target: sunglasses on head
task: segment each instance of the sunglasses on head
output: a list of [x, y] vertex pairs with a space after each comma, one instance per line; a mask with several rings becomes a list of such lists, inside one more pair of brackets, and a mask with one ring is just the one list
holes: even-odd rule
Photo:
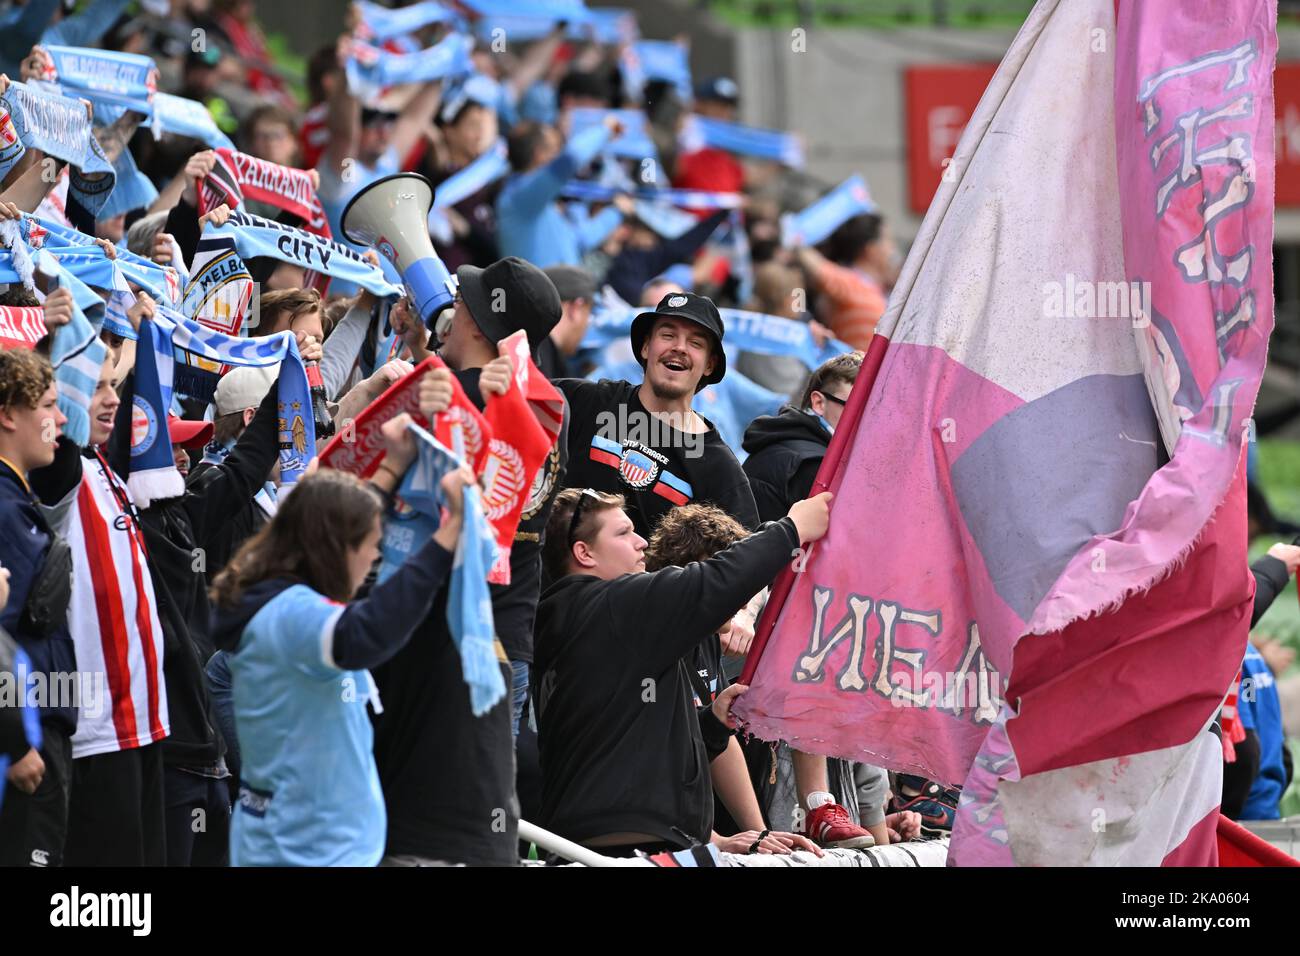
[[584, 488], [575, 504], [568, 529], [567, 539], [570, 548], [575, 541], [576, 532], [581, 520], [584, 508], [589, 500], [599, 503], [600, 498], [597, 492], [590, 488]]

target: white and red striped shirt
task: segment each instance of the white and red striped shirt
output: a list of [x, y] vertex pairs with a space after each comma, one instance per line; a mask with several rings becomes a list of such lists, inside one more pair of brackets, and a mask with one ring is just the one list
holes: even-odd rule
[[98, 455], [93, 459], [83, 459], [83, 474], [69, 514], [68, 539], [74, 558], [72, 597], [69, 610], [69, 628], [74, 641], [78, 670], [84, 675], [101, 673], [106, 699], [96, 700], [83, 693], [76, 732], [71, 740], [74, 758], [136, 748], [161, 740], [170, 733], [163, 669], [164, 642], [142, 534], [132, 515], [125, 512], [123, 503], [130, 500], [129, 490]]

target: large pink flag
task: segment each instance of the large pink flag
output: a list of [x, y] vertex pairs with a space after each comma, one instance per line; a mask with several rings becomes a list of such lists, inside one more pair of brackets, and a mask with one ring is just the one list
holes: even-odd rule
[[747, 670], [754, 684], [738, 708], [758, 736], [965, 785], [950, 857], [956, 864], [1213, 863], [1221, 777], [1220, 746], [1209, 728], [1243, 655], [1254, 583], [1248, 573], [1241, 460], [1272, 326], [1273, 102], [1276, 9], [1273, 0], [1039, 0], [990, 83], [925, 219], [818, 479], [837, 493], [830, 534], [777, 583]]

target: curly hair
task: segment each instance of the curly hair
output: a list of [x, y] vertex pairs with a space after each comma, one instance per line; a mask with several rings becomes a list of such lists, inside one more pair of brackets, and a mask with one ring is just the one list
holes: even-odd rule
[[36, 352], [24, 349], [0, 350], [0, 407], [18, 406], [33, 409], [38, 406], [42, 397], [53, 382], [53, 370], [47, 359]]
[[656, 571], [666, 567], [684, 565], [709, 558], [747, 536], [749, 532], [732, 516], [718, 507], [705, 504], [690, 504], [668, 510], [660, 519], [651, 537], [645, 553], [646, 571]]

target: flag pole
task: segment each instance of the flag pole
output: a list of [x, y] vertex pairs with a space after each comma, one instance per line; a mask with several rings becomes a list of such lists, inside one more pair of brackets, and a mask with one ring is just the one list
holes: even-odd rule
[[[835, 429], [811, 490], [810, 497], [830, 489], [837, 475], [847, 461], [849, 448], [859, 426], [889, 343], [889, 339], [877, 332], [872, 338], [839, 423]], [[792, 565], [787, 565], [779, 574], [755, 629], [755, 637], [738, 683], [750, 685], [762, 654], [774, 629], [776, 621], [793, 585], [795, 572]]]

